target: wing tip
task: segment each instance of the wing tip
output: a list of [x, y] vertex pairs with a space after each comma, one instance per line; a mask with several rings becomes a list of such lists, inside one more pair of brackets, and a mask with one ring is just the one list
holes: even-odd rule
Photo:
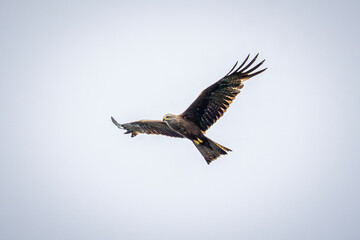
[[118, 128], [123, 129], [122, 125], [120, 124], [111, 116], [111, 119], [115, 126], [116, 125]]
[[242, 79], [242, 82], [244, 82], [257, 75], [265, 71], [266, 70], [268, 69], [266, 68], [263, 69], [254, 73], [250, 74], [247, 75], [246, 78]]
[[[244, 77], [243, 81], [245, 81], [267, 70], [267, 68], [265, 68], [259, 71], [252, 73], [254, 71], [262, 65], [266, 60], [267, 59], [264, 59], [259, 63], [255, 66], [248, 70], [247, 69], [257, 60], [259, 53], [256, 54], [256, 55], [248, 65], [241, 69], [240, 69], [238, 73]], [[247, 70], [246, 72], [244, 71]]]
[[[248, 59], [249, 59], [250, 55], [250, 53], [249, 53], [243, 62], [238, 68], [234, 70], [238, 63], [238, 60], [235, 65], [232, 69], [231, 69], [229, 73], [224, 76], [227, 77], [233, 74], [243, 74], [247, 75], [253, 71], [264, 63], [266, 59], [262, 60], [261, 62], [251, 69], [246, 72], [244, 71], [246, 70], [256, 61], [259, 55], [259, 53], [257, 53], [253, 59], [245, 66], [244, 66]], [[265, 71], [267, 69], [266, 67]]]

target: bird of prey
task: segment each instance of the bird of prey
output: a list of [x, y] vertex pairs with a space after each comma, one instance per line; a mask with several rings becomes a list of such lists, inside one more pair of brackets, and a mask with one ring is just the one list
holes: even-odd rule
[[131, 134], [131, 137], [135, 137], [139, 133], [162, 135], [179, 138], [186, 138], [192, 141], [205, 159], [208, 164], [222, 155], [228, 154], [226, 153], [232, 150], [213, 141], [204, 135], [209, 128], [224, 114], [231, 103], [240, 92], [240, 90], [244, 85], [243, 83], [250, 78], [255, 76], [266, 70], [267, 68], [254, 72], [257, 69], [262, 65], [265, 60], [250, 68], [257, 58], [258, 54], [245, 66], [250, 55], [250, 53], [240, 66], [236, 68], [238, 61], [234, 66], [225, 76], [201, 92], [195, 101], [182, 113], [178, 115], [170, 114], [163, 115], [163, 121], [151, 120], [142, 120], [128, 123], [120, 124], [111, 116], [111, 120], [118, 128], [126, 130], [125, 134]]

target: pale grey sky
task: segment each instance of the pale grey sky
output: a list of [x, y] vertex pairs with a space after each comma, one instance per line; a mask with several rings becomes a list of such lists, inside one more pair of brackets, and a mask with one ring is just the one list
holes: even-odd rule
[[[209, 239], [277, 239], [360, 239], [359, 147], [360, 133], [360, 80], [358, 76], [360, 46], [358, 1], [127, 1], [0, 1], [0, 106], [1, 110], [0, 131], [0, 239]], [[114, 116], [120, 123], [144, 119], [161, 119], [165, 113], [181, 113], [202, 90], [225, 75], [237, 60], [242, 61], [250, 52], [253, 56], [259, 52], [259, 60], [267, 59], [264, 65], [268, 70], [247, 82], [241, 93], [224, 116], [206, 133], [210, 138], [234, 151], [208, 165], [190, 141], [143, 134], [131, 139], [111, 123], [110, 116]]]

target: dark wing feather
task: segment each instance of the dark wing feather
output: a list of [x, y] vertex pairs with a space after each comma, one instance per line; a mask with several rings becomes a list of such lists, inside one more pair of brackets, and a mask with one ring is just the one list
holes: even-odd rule
[[167, 136], [174, 137], [182, 138], [184, 137], [173, 130], [164, 122], [160, 121], [146, 120], [142, 120], [123, 124], [119, 124], [112, 116], [111, 119], [112, 121], [118, 128], [128, 130], [124, 133], [127, 134], [131, 133], [131, 137], [134, 137], [139, 133], [154, 134], [159, 135], [159, 134]]
[[254, 63], [258, 56], [258, 53], [251, 62], [244, 67], [250, 55], [249, 54], [242, 64], [235, 70], [237, 63], [235, 65], [230, 71], [230, 72], [217, 82], [204, 90], [198, 97], [180, 116], [193, 122], [204, 132], [209, 128], [224, 114], [231, 103], [240, 92], [240, 89], [244, 86], [243, 82], [252, 77], [266, 70], [266, 68], [253, 73], [256, 69], [262, 65], [265, 60], [261, 62], [247, 71], [246, 70]]

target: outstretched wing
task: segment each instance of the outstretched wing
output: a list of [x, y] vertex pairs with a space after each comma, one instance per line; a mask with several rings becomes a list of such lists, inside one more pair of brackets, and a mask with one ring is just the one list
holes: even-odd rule
[[198, 97], [180, 116], [193, 122], [204, 132], [209, 128], [224, 114], [231, 103], [240, 92], [240, 89], [244, 86], [243, 82], [256, 75], [257, 75], [266, 70], [266, 68], [256, 72], [252, 72], [254, 71], [263, 64], [264, 60], [255, 66], [248, 70], [247, 69], [254, 63], [258, 56], [258, 53], [251, 62], [244, 67], [243, 67], [249, 58], [249, 54], [244, 62], [235, 70], [234, 70], [238, 62], [234, 66], [227, 75], [203, 91], [201, 93]]
[[159, 134], [167, 136], [174, 137], [182, 138], [184, 137], [173, 130], [169, 127], [168, 127], [166, 123], [161, 121], [146, 120], [142, 120], [123, 124], [119, 124], [112, 116], [111, 118], [112, 122], [119, 128], [121, 129], [125, 129], [126, 130], [125, 134], [127, 134], [131, 133], [131, 137], [134, 137], [139, 133], [154, 134], [159, 135]]

